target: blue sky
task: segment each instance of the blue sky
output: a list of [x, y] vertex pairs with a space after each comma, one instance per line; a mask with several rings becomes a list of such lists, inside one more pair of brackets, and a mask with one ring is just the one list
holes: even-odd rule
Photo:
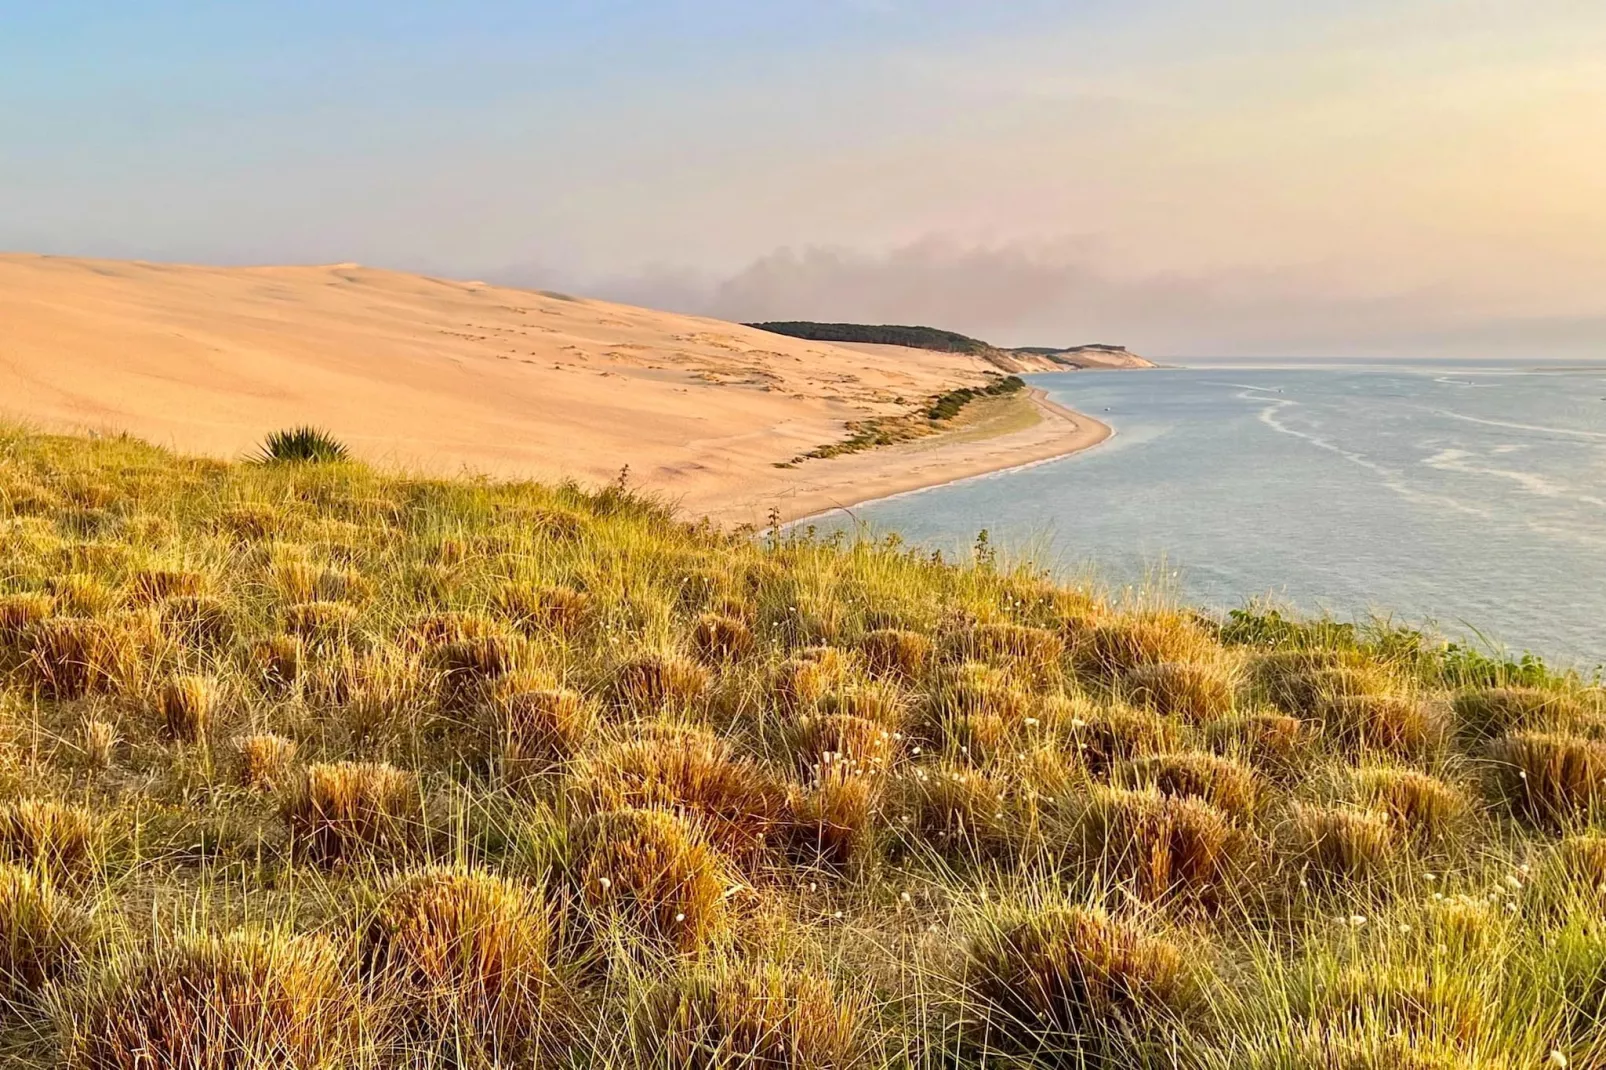
[[816, 1], [812, 3], [275, 3], [0, 4], [0, 249], [233, 263], [348, 261], [573, 289], [723, 315], [927, 320], [1013, 342], [1119, 339], [1155, 352], [1478, 353], [1541, 336], [1563, 356], [1599, 350], [1606, 328], [1606, 5], [1565, 0], [1352, 0], [1139, 0], [1123, 3]]

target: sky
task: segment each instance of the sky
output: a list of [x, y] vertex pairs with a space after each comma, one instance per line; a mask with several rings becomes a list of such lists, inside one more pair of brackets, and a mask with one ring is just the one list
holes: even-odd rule
[[1606, 3], [1596, 0], [634, 0], [426, 3], [415, 0], [0, 3], [0, 250], [232, 264], [349, 262], [555, 289], [731, 318], [929, 323], [1007, 344], [1121, 343], [1151, 355], [1606, 357]]

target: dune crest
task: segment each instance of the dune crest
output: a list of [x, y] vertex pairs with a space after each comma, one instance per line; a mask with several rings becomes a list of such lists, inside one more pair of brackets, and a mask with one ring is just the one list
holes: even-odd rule
[[852, 488], [873, 485], [888, 492], [1065, 450], [1064, 435], [1088, 431], [1050, 411], [1052, 427], [1027, 428], [988, 445], [980, 462], [974, 445], [933, 462], [930, 443], [921, 452], [921, 476], [901, 478], [897, 450], [793, 472], [775, 464], [841, 437], [847, 422], [898, 413], [931, 394], [984, 381], [991, 367], [978, 357], [913, 350], [875, 355], [774, 335], [735, 324], [572, 297], [346, 265], [219, 268], [4, 254], [0, 264], [0, 416], [54, 429], [124, 431], [183, 450], [238, 458], [274, 429], [308, 422], [329, 428], [367, 461], [433, 473], [481, 472], [496, 476], [605, 482], [627, 464], [636, 483], [724, 521], [760, 519], [775, 504], [793, 516], [852, 497]]

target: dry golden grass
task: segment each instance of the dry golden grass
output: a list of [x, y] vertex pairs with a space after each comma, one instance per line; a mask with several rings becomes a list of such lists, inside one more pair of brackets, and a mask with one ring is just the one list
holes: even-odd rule
[[63, 982], [75, 974], [80, 966], [92, 926], [89, 916], [36, 871], [13, 865], [0, 866], [0, 1000], [9, 1005], [36, 998], [47, 984]]
[[1043, 909], [1020, 919], [995, 919], [971, 940], [966, 952], [967, 988], [989, 1013], [981, 1019], [986, 1047], [1027, 1055], [1042, 1054], [1063, 1065], [1127, 1065], [1120, 1056], [1136, 1057], [1132, 1050], [1147, 1041], [1163, 1051], [1165, 1036], [1194, 1012], [1201, 999], [1193, 965], [1182, 947], [1095, 910], [1063, 907]]
[[577, 832], [581, 853], [578, 880], [584, 906], [601, 922], [621, 922], [647, 940], [679, 952], [696, 952], [726, 937], [730, 918], [725, 895], [729, 878], [719, 853], [686, 821], [668, 812], [645, 810], [615, 810], [591, 816]]
[[907, 822], [902, 826], [942, 853], [959, 860], [1003, 858], [1022, 848], [1030, 827], [1019, 811], [1019, 800], [1010, 793], [1010, 785], [1000, 777], [959, 765], [939, 765], [918, 769], [903, 778], [902, 783]]
[[728, 744], [709, 733], [689, 730], [672, 732], [608, 746], [584, 761], [573, 777], [572, 800], [578, 810], [587, 813], [629, 809], [663, 809], [685, 815], [705, 831], [718, 847], [738, 857], [749, 858], [761, 851], [784, 817], [785, 789], [777, 778], [755, 762], [736, 756]]
[[1211, 907], [1234, 892], [1233, 882], [1243, 879], [1250, 861], [1247, 837], [1225, 813], [1201, 799], [1172, 796], [1153, 791], [1135, 791], [1104, 788], [1093, 791], [1077, 830], [1083, 856], [1090, 866], [1143, 901], [1156, 902], [1172, 898]]
[[786, 531], [753, 537], [683, 522], [627, 491], [413, 479], [343, 463], [234, 465], [175, 457], [122, 438], [52, 439], [0, 431], [0, 952], [0, 988], [9, 985], [0, 1049], [9, 1066], [428, 1069], [489, 1065], [641, 1070], [646, 1066], [1231, 1070], [1427, 1066], [1606, 1066], [1606, 963], [1602, 697], [1590, 678], [1485, 656], [1386, 625], [1345, 626], [1251, 609], [1216, 622], [1136, 595], [1127, 604], [989, 560], [955, 566], [889, 540], [837, 542]]
[[635, 1022], [636, 1046], [646, 1065], [680, 1067], [689, 1070], [852, 1070], [870, 1065], [872, 1035], [863, 1001], [843, 997], [827, 979], [786, 967], [769, 964], [672, 981], [653, 993]]
[[243, 931], [165, 941], [134, 959], [119, 962], [95, 979], [78, 1004], [64, 1012], [68, 1064], [86, 1070], [241, 1070], [274, 1066], [295, 1070], [318, 1070], [338, 1064], [356, 1048], [359, 1034], [357, 993], [337, 946], [317, 937]]
[[1086, 717], [1077, 716], [1068, 723], [1070, 748], [1095, 775], [1107, 774], [1118, 764], [1135, 758], [1163, 753], [1176, 747], [1183, 733], [1175, 723], [1148, 710], [1135, 710], [1121, 705], [1090, 711]]
[[256, 733], [237, 737], [233, 741], [237, 759], [237, 775], [241, 786], [258, 791], [271, 791], [287, 782], [298, 748], [296, 741], [271, 733]]
[[383, 763], [318, 763], [303, 769], [281, 804], [281, 814], [298, 854], [321, 865], [349, 862], [379, 855], [406, 854], [423, 830], [423, 811], [420, 786], [414, 774]]
[[821, 775], [833, 769], [841, 769], [857, 774], [885, 773], [901, 746], [900, 734], [883, 721], [844, 713], [819, 715], [804, 715], [787, 732], [787, 749], [804, 774]]
[[390, 889], [362, 937], [362, 956], [369, 979], [392, 1005], [391, 1016], [405, 1021], [409, 1030], [460, 1055], [494, 1062], [533, 1052], [552, 1039], [544, 1014], [558, 995], [549, 957], [556, 937], [556, 908], [540, 893], [487, 872], [434, 868], [404, 875]]

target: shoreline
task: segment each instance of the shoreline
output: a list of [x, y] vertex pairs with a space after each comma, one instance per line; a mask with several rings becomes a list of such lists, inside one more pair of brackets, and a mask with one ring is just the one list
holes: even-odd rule
[[1031, 386], [1029, 396], [1038, 413], [1039, 421], [1026, 428], [972, 441], [920, 440], [827, 461], [832, 467], [792, 480], [786, 488], [720, 508], [712, 503], [703, 510], [715, 519], [738, 523], [755, 513], [755, 506], [762, 505], [766, 521], [770, 510], [778, 511], [782, 526], [792, 526], [873, 502], [1062, 459], [1098, 446], [1114, 435], [1114, 428], [1090, 416], [1051, 400], [1044, 389]]

